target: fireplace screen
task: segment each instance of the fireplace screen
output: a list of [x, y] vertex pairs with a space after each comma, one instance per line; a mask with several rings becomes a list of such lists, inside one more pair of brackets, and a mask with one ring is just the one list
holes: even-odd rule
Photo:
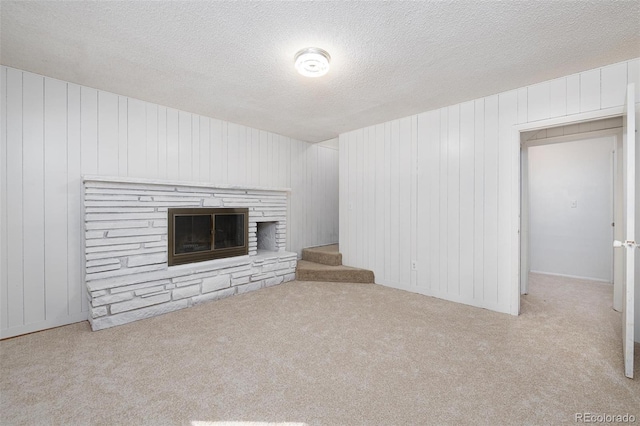
[[186, 209], [177, 208], [168, 210], [168, 253], [168, 266], [248, 254], [248, 209], [226, 208], [192, 208]]

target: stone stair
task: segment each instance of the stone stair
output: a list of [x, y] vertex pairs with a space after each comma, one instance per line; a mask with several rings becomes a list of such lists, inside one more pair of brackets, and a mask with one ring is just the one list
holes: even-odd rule
[[302, 260], [298, 261], [296, 271], [296, 279], [300, 281], [314, 281], [337, 282], [362, 283], [374, 283], [374, 275], [372, 271], [346, 266], [342, 265], [342, 256], [338, 249], [338, 244], [303, 249], [302, 254]]

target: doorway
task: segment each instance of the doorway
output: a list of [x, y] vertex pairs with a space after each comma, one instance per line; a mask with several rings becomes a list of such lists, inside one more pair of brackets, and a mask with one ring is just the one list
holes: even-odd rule
[[613, 284], [611, 288], [615, 309], [620, 311], [622, 300], [621, 284], [622, 264], [620, 257], [613, 249], [616, 221], [621, 231], [622, 183], [621, 159], [622, 117], [614, 117], [575, 124], [545, 128], [521, 133], [521, 295], [529, 292], [529, 274], [542, 274], [551, 276]]

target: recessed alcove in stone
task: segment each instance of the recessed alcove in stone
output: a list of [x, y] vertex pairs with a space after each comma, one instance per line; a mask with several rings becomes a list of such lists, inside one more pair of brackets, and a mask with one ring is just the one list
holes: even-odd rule
[[277, 222], [273, 221], [274, 222], [257, 222], [257, 250], [278, 251], [278, 246], [276, 237], [277, 233]]

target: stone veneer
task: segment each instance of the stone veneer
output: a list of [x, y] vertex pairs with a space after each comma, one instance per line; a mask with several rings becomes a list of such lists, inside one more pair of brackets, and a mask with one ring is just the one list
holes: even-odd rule
[[[140, 179], [85, 176], [83, 196], [85, 233], [84, 237], [85, 278], [90, 306], [89, 320], [94, 331], [188, 307], [196, 304], [250, 291], [295, 279], [297, 254], [285, 251], [288, 189], [250, 188]], [[249, 211], [249, 255], [167, 267], [167, 211], [169, 207], [246, 207]], [[275, 222], [275, 251], [258, 250], [256, 224], [260, 222]]]

